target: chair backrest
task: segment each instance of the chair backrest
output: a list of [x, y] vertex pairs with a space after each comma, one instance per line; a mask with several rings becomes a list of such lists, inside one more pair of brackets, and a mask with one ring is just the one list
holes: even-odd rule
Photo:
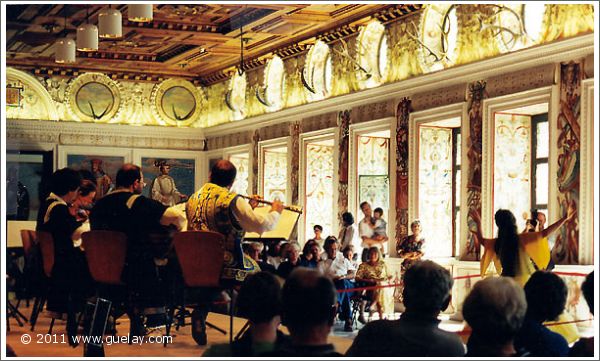
[[125, 264], [127, 249], [127, 237], [124, 233], [120, 232], [101, 230], [92, 230], [82, 234], [82, 241], [90, 273], [92, 277], [96, 282], [114, 285], [122, 285], [121, 276]]
[[187, 287], [218, 287], [220, 283], [220, 279], [224, 258], [224, 237], [219, 233], [207, 231], [185, 231], [174, 234], [173, 243], [181, 268], [184, 282]]
[[22, 241], [24, 254], [26, 258], [28, 257], [30, 253], [33, 246], [37, 243], [36, 232], [35, 230], [20, 230], [21, 239]]
[[49, 278], [51, 277], [55, 259], [55, 255], [54, 242], [52, 234], [48, 232], [42, 231], [36, 231], [36, 238], [39, 243], [42, 257], [43, 267], [45, 275]]

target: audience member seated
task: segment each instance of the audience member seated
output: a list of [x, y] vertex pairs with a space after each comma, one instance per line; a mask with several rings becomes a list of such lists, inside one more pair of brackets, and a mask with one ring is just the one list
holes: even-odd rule
[[248, 249], [248, 255], [255, 261], [256, 261], [262, 271], [268, 272], [272, 274], [276, 274], [276, 270], [274, 266], [264, 261], [260, 257], [264, 249], [264, 244], [260, 242], [250, 242]]
[[287, 256], [287, 260], [281, 263], [277, 271], [278, 275], [286, 280], [290, 274], [295, 268], [300, 266], [300, 246], [296, 243], [290, 243], [288, 249]]
[[[329, 236], [325, 241], [325, 251], [327, 254], [327, 259], [323, 261], [319, 264], [319, 268], [324, 275], [333, 281], [337, 290], [344, 290], [354, 288], [354, 278], [356, 270], [350, 261], [344, 257], [342, 253], [338, 251], [339, 249], [339, 243], [334, 236]], [[340, 305], [340, 319], [345, 321], [344, 331], [353, 332], [350, 300], [353, 292], [338, 292], [338, 301]]]
[[237, 300], [238, 316], [248, 319], [250, 325], [247, 331], [238, 339], [231, 343], [213, 345], [202, 355], [206, 357], [246, 357], [257, 356], [263, 353], [272, 351], [276, 348], [280, 348], [289, 344], [292, 340], [277, 329], [281, 321], [280, 315], [281, 311], [281, 290], [278, 280], [271, 274], [264, 271], [248, 276], [240, 288]]
[[[569, 356], [576, 357], [594, 357], [594, 338], [593, 336], [589, 338], [582, 338], [574, 344], [570, 351]], [[588, 274], [581, 286], [581, 290], [592, 315], [594, 314], [594, 272], [590, 272], [592, 273]]]
[[492, 277], [477, 282], [463, 303], [463, 315], [465, 320], [472, 329], [467, 345], [467, 357], [505, 357], [526, 356], [522, 350], [516, 351], [513, 342], [516, 335], [522, 326], [527, 308], [527, 304], [524, 291], [511, 277]]
[[528, 306], [523, 326], [515, 338], [514, 343], [516, 348], [522, 348], [529, 352], [533, 357], [561, 357], [568, 356], [569, 348], [567, 341], [559, 334], [551, 331], [543, 325], [543, 322], [556, 320], [563, 311], [567, 300], [567, 287], [563, 280], [557, 275], [553, 273], [545, 271], [536, 271], [530, 278], [525, 285], [524, 289]]
[[[381, 257], [380, 249], [378, 246], [374, 246], [368, 249], [368, 261], [361, 263], [356, 274], [355, 281], [363, 286], [379, 286], [387, 283], [392, 277], [385, 263]], [[390, 310], [384, 310], [384, 299], [385, 289], [374, 289], [365, 291], [370, 304], [371, 313], [376, 306], [379, 315], [379, 319], [383, 319], [385, 313], [390, 312]], [[366, 301], [361, 301], [360, 308], [359, 322], [365, 324], [364, 310]]]
[[358, 334], [346, 355], [352, 357], [368, 357], [372, 356], [387, 357], [462, 357], [465, 353], [465, 349], [459, 337], [452, 333], [439, 329], [438, 314], [450, 305], [453, 280], [449, 272], [442, 267], [431, 261], [418, 261], [404, 275], [404, 288], [403, 292], [405, 311], [398, 321], [379, 320], [368, 323]]
[[276, 348], [274, 352], [263, 354], [263, 356], [272, 357], [327, 357], [342, 356], [335, 349], [333, 345], [327, 342], [337, 312], [336, 301], [336, 293], [333, 283], [316, 270], [301, 268], [297, 268], [290, 275], [283, 288], [282, 295], [282, 323], [288, 328], [292, 340], [291, 344]]
[[[356, 269], [358, 268], [357, 258], [358, 258], [356, 253], [355, 250], [354, 245], [350, 244], [345, 247], [342, 247], [342, 252], [343, 256], [351, 262]], [[341, 247], [341, 242], [340, 245]]]
[[69, 210], [71, 215], [75, 217], [77, 221], [84, 222], [88, 220], [89, 214], [94, 202], [96, 195], [96, 186], [93, 182], [84, 179], [81, 182], [77, 195], [76, 199], [71, 203]]
[[300, 266], [310, 268], [317, 268], [320, 262], [320, 248], [318, 244], [314, 241], [309, 240], [305, 243], [300, 260]]
[[267, 253], [267, 263], [271, 264], [277, 269], [281, 263], [287, 259], [287, 250], [289, 246], [289, 242], [282, 242], [281, 240], [277, 240], [272, 244]]
[[81, 241], [81, 234], [89, 229], [89, 225], [78, 221], [69, 211], [69, 204], [76, 199], [81, 182], [80, 176], [76, 171], [66, 168], [55, 171], [50, 180], [50, 194], [40, 206], [37, 219], [36, 230], [48, 232], [52, 235], [54, 246], [54, 264], [51, 275], [49, 292], [47, 300], [47, 310], [56, 313], [67, 313], [67, 331], [70, 344], [75, 345], [70, 336], [77, 332], [76, 313], [82, 311], [85, 298], [90, 289], [92, 282], [85, 256], [80, 247]]

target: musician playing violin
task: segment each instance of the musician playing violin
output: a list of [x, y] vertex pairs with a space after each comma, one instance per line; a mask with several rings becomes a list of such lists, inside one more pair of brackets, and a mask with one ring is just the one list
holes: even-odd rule
[[[188, 222], [188, 230], [214, 231], [223, 234], [225, 238], [225, 252], [223, 272], [221, 277], [223, 281], [243, 282], [248, 274], [261, 271], [256, 262], [242, 252], [241, 242], [245, 231], [261, 233], [274, 229], [284, 208], [282, 202], [278, 200], [273, 201], [269, 213], [265, 216], [259, 214], [254, 211], [258, 204], [260, 197], [255, 196], [248, 202], [239, 195], [231, 191], [237, 172], [235, 167], [229, 160], [218, 160], [211, 169], [208, 183], [189, 197], [186, 206], [186, 211]], [[199, 315], [200, 319], [193, 320], [193, 323], [200, 322], [204, 330], [205, 315]], [[193, 334], [194, 338], [205, 342], [205, 333], [201, 334]]]

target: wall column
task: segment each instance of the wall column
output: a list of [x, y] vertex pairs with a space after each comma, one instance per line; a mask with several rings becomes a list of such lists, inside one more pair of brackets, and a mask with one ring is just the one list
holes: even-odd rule
[[[408, 185], [409, 141], [409, 118], [411, 110], [411, 100], [408, 98], [404, 98], [397, 104], [396, 117], [396, 192], [395, 202], [396, 214], [395, 218], [396, 220], [395, 233], [396, 247], [408, 234]], [[390, 254], [396, 254], [396, 250], [390, 250]]]
[[[339, 131], [339, 154], [338, 181], [338, 221], [341, 221], [341, 216], [343, 213], [348, 211], [348, 197], [349, 161], [349, 135], [350, 133], [349, 128], [351, 121], [351, 113], [349, 110], [339, 111], [337, 123]], [[355, 219], [358, 219], [359, 215], [354, 215]]]
[[251, 167], [252, 171], [252, 179], [251, 190], [254, 195], [258, 194], [258, 187], [259, 181], [258, 176], [259, 164], [259, 148], [260, 134], [258, 129], [256, 129], [252, 137], [251, 148], [252, 146], [252, 163]]

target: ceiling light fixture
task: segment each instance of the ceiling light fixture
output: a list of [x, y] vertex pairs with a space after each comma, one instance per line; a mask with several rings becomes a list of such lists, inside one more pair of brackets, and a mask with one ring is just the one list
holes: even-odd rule
[[112, 8], [112, 5], [109, 5], [109, 8], [105, 8], [99, 12], [98, 19], [99, 37], [103, 39], [120, 39], [122, 36], [122, 17], [121, 12], [117, 10]]
[[128, 20], [135, 22], [151, 22], [153, 19], [153, 4], [129, 4], [128, 7]]
[[55, 47], [55, 63], [65, 64], [76, 63], [76, 46], [75, 41], [71, 38], [67, 37], [67, 25], [66, 4], [63, 8], [64, 18], [64, 27], [63, 32], [65, 36], [56, 40]]
[[86, 10], [86, 23], [80, 25], [77, 29], [77, 36], [76, 40], [77, 46], [77, 50], [87, 52], [92, 52], [98, 50], [98, 30], [97, 26], [89, 23], [89, 5]]

